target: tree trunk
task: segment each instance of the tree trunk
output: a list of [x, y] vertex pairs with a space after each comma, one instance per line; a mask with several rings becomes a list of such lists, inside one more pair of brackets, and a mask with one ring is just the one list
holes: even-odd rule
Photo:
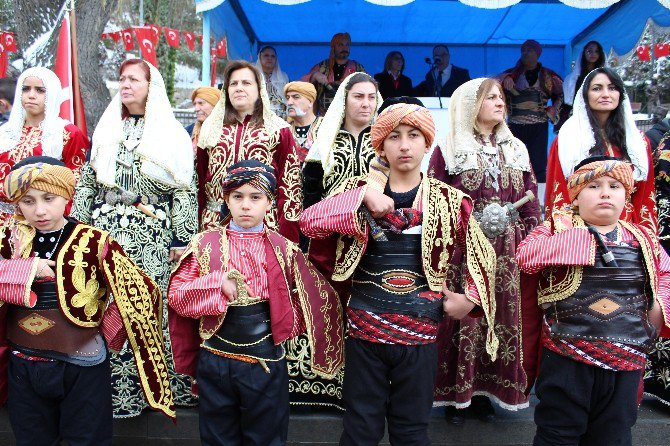
[[[111, 98], [103, 79], [100, 43], [100, 37], [109, 18], [119, 0], [75, 0], [79, 63], [79, 75], [88, 129], [91, 134]], [[58, 15], [62, 5], [62, 0], [14, 0], [14, 9], [17, 26], [17, 39], [24, 56], [25, 69], [31, 66], [42, 66], [53, 68], [60, 24]], [[34, 50], [35, 42], [50, 31], [54, 31], [48, 42], [38, 51]]]

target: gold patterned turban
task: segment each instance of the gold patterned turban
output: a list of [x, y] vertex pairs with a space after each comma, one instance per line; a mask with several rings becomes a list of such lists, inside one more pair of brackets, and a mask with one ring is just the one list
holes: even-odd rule
[[76, 180], [72, 171], [61, 162], [47, 157], [30, 157], [15, 165], [10, 171], [5, 180], [4, 186], [6, 198], [12, 202], [16, 202], [22, 198], [31, 188], [61, 196], [70, 201], [73, 197]]
[[568, 179], [567, 186], [568, 188], [570, 201], [573, 201], [579, 194], [591, 181], [604, 176], [608, 176], [617, 180], [622, 183], [626, 191], [626, 199], [629, 199], [633, 189], [634, 183], [632, 173], [632, 165], [628, 162], [612, 159], [601, 159], [605, 157], [592, 157], [596, 161], [588, 162], [591, 158], [589, 158], [582, 163]]
[[427, 147], [432, 146], [435, 136], [435, 123], [429, 110], [424, 107], [414, 104], [399, 103], [386, 108], [377, 118], [371, 128], [371, 135], [372, 145], [375, 151], [379, 154], [383, 147], [383, 143], [387, 136], [399, 125], [404, 124], [414, 127], [421, 131], [425, 138]]
[[308, 82], [295, 81], [287, 83], [284, 87], [284, 94], [286, 97], [289, 91], [294, 91], [298, 93], [309, 100], [310, 102], [314, 102], [316, 99], [317, 93], [315, 88], [313, 84]]

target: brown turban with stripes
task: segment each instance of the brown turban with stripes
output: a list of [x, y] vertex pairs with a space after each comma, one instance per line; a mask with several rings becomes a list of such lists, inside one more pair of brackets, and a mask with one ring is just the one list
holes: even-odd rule
[[634, 183], [632, 175], [632, 165], [628, 162], [612, 159], [602, 159], [590, 162], [587, 158], [587, 162], [578, 166], [574, 173], [568, 179], [567, 184], [570, 201], [573, 201], [586, 186], [591, 182], [596, 179], [604, 176], [608, 176], [617, 180], [622, 183], [626, 191], [626, 199], [629, 199], [633, 189]]
[[400, 125], [405, 124], [417, 128], [424, 136], [428, 147], [432, 146], [435, 136], [435, 123], [429, 110], [424, 107], [415, 104], [399, 103], [386, 108], [377, 118], [371, 128], [371, 135], [372, 145], [375, 151], [379, 154], [383, 147], [383, 142], [394, 129]]
[[10, 202], [16, 202], [22, 198], [31, 188], [61, 196], [68, 200], [72, 199], [76, 182], [73, 172], [61, 162], [52, 158], [46, 157], [31, 157], [23, 160], [12, 168], [5, 180], [4, 189], [6, 197]]

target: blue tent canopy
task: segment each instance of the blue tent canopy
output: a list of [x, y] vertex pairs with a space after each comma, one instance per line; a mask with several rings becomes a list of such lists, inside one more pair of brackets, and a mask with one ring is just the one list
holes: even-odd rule
[[[203, 33], [206, 39], [209, 32], [217, 40], [226, 35], [228, 43], [229, 57], [256, 61], [257, 50], [265, 44], [276, 47], [281, 67], [292, 79], [300, 78], [316, 63], [328, 57], [330, 38], [337, 32], [350, 32], [352, 39], [351, 58], [362, 63], [368, 72], [373, 74], [382, 71], [385, 55], [392, 50], [400, 50], [406, 58], [405, 73], [416, 83], [420, 82], [428, 68], [423, 59], [432, 55], [432, 46], [437, 43], [449, 44], [452, 63], [469, 69], [472, 77], [496, 74], [514, 65], [519, 58], [519, 45], [529, 38], [539, 41], [545, 47], [539, 61], [563, 75], [586, 42], [598, 39], [606, 50], [613, 49], [620, 55], [629, 52], [637, 42], [649, 17], [660, 26], [670, 26], [670, 11], [656, 0], [622, 0], [606, 9], [580, 9], [568, 6], [556, 0], [524, 0], [513, 6], [494, 9], [475, 8], [454, 0], [407, 0], [403, 6], [380, 6], [381, 1], [343, 0], [195, 0], [197, 10], [203, 13]], [[202, 70], [205, 77], [209, 75], [209, 70]]]

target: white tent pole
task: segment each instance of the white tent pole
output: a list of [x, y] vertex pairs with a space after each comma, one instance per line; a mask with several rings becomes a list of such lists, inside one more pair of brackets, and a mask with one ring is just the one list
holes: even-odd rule
[[210, 76], [211, 64], [210, 39], [210, 25], [211, 11], [204, 11], [202, 21], [202, 85], [209, 86], [211, 81]]

